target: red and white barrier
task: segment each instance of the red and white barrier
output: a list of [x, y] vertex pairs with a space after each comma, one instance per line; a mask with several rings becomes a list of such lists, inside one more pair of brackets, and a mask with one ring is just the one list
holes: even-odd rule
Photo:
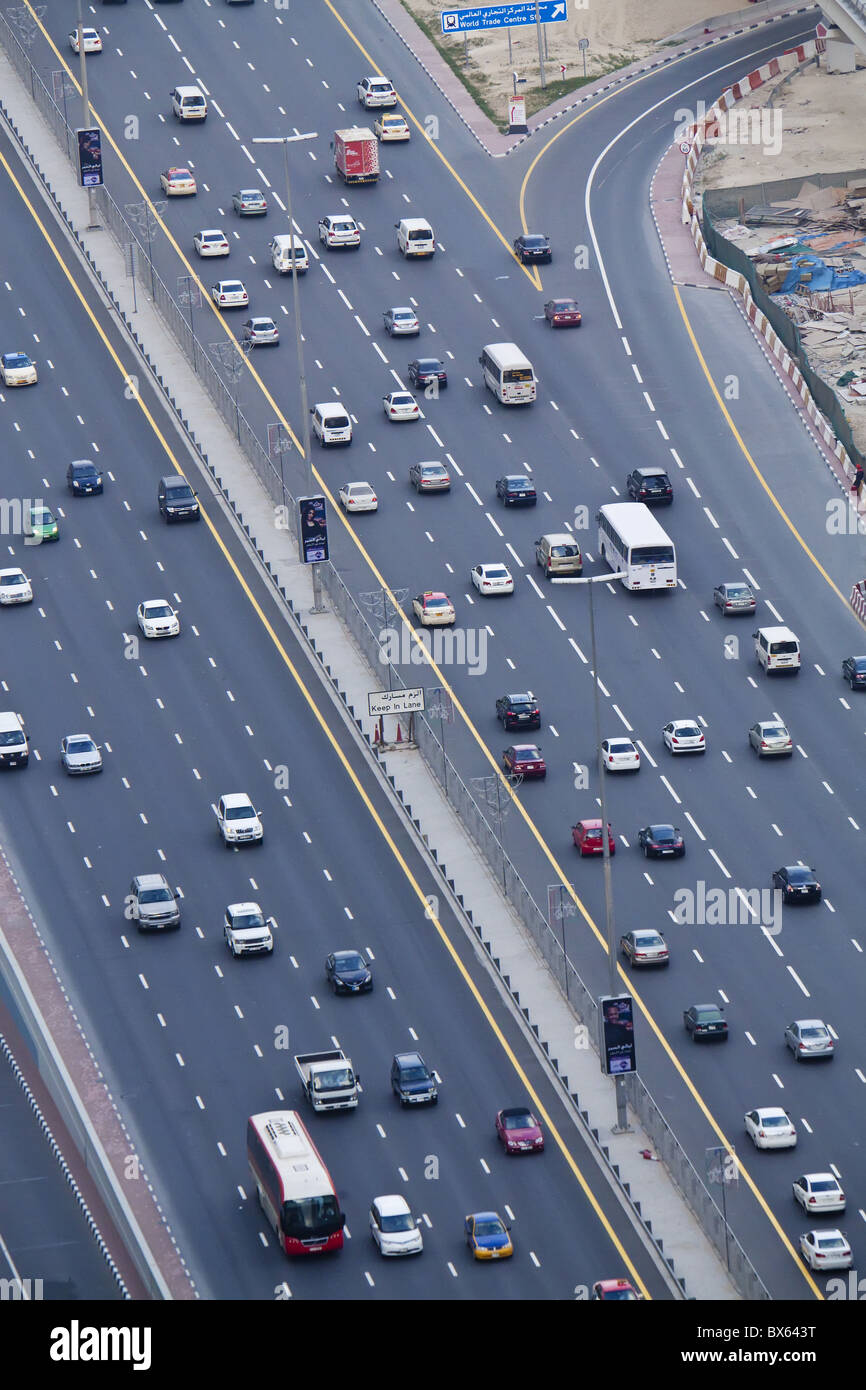
[[866, 581], [861, 581], [852, 588], [850, 601], [854, 611], [861, 620], [866, 622], [866, 592]]

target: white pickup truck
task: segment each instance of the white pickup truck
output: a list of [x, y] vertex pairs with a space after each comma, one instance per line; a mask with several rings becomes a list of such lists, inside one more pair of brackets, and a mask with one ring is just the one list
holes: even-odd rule
[[315, 1111], [356, 1108], [358, 1104], [358, 1077], [353, 1068], [351, 1060], [339, 1049], [295, 1055], [294, 1062], [306, 1096]]

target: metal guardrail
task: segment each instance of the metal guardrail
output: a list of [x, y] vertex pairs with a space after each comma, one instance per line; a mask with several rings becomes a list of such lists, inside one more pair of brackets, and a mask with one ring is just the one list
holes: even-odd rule
[[[427, 717], [415, 715], [415, 734], [419, 750], [461, 823], [499, 881], [508, 900], [539, 949], [556, 981], [595, 1047], [597, 1004], [507, 853], [488, 816], [445, 751]], [[294, 500], [288, 484], [244, 415], [229, 380], [191, 328], [188, 309], [183, 308], [157, 272], [152, 258], [153, 238], [115, 202], [107, 188], [98, 189], [97, 207], [105, 223], [126, 255], [139, 288], [152, 302], [196, 372], [275, 505]], [[711, 1194], [639, 1076], [627, 1077], [628, 1101], [674, 1181], [723, 1261], [727, 1259], [731, 1277], [744, 1299], [763, 1300], [771, 1296], [730, 1228]], [[390, 664], [389, 689], [407, 686], [394, 663], [383, 664], [379, 638], [334, 566], [328, 562], [319, 566], [324, 588], [334, 608], [375, 672], [384, 674]], [[61, 110], [29, 58], [25, 47], [0, 11], [0, 43], [29, 88], [36, 105], [77, 171], [77, 141]], [[299, 466], [297, 455], [287, 454], [294, 470]]]

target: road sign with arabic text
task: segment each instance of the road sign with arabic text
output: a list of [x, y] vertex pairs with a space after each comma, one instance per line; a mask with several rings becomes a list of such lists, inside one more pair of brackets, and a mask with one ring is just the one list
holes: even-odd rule
[[537, 16], [535, 0], [522, 0], [521, 3], [504, 4], [457, 10], [445, 10], [441, 12], [442, 34], [452, 34], [469, 31], [534, 24], [537, 17], [543, 23], [564, 22], [568, 17], [566, 0], [539, 0]]

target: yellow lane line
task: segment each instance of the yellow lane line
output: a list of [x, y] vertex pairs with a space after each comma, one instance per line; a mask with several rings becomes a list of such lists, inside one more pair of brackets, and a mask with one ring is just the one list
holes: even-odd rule
[[[779, 503], [757, 466], [736, 427], [718, 391], [701, 352], [687, 316], [677, 287], [673, 286], [677, 303], [693, 348], [720, 409], [740, 448], [768, 497], [810, 560], [836, 595], [851, 612], [850, 605], [803, 539]], [[637, 993], [622, 966], [618, 964], [618, 972], [636, 1001], [660, 1044], [712, 1130], [727, 1149], [732, 1147], [703, 1098], [675, 1054], [648, 1007]], [[816, 1298], [824, 1300], [822, 1292], [802, 1263], [798, 1253], [779, 1223], [762, 1193], [738, 1156], [738, 1169], [784, 1247]], [[548, 140], [532, 161], [522, 183], [520, 193], [520, 214], [525, 226], [525, 199], [529, 181], [540, 161], [562, 135], [597, 108], [619, 93], [613, 91], [576, 116]], [[571, 896], [599, 940], [600, 934], [574, 892], [570, 888]], [[655, 74], [648, 73], [634, 81], [642, 81]], [[563, 875], [560, 880], [567, 884]]]

